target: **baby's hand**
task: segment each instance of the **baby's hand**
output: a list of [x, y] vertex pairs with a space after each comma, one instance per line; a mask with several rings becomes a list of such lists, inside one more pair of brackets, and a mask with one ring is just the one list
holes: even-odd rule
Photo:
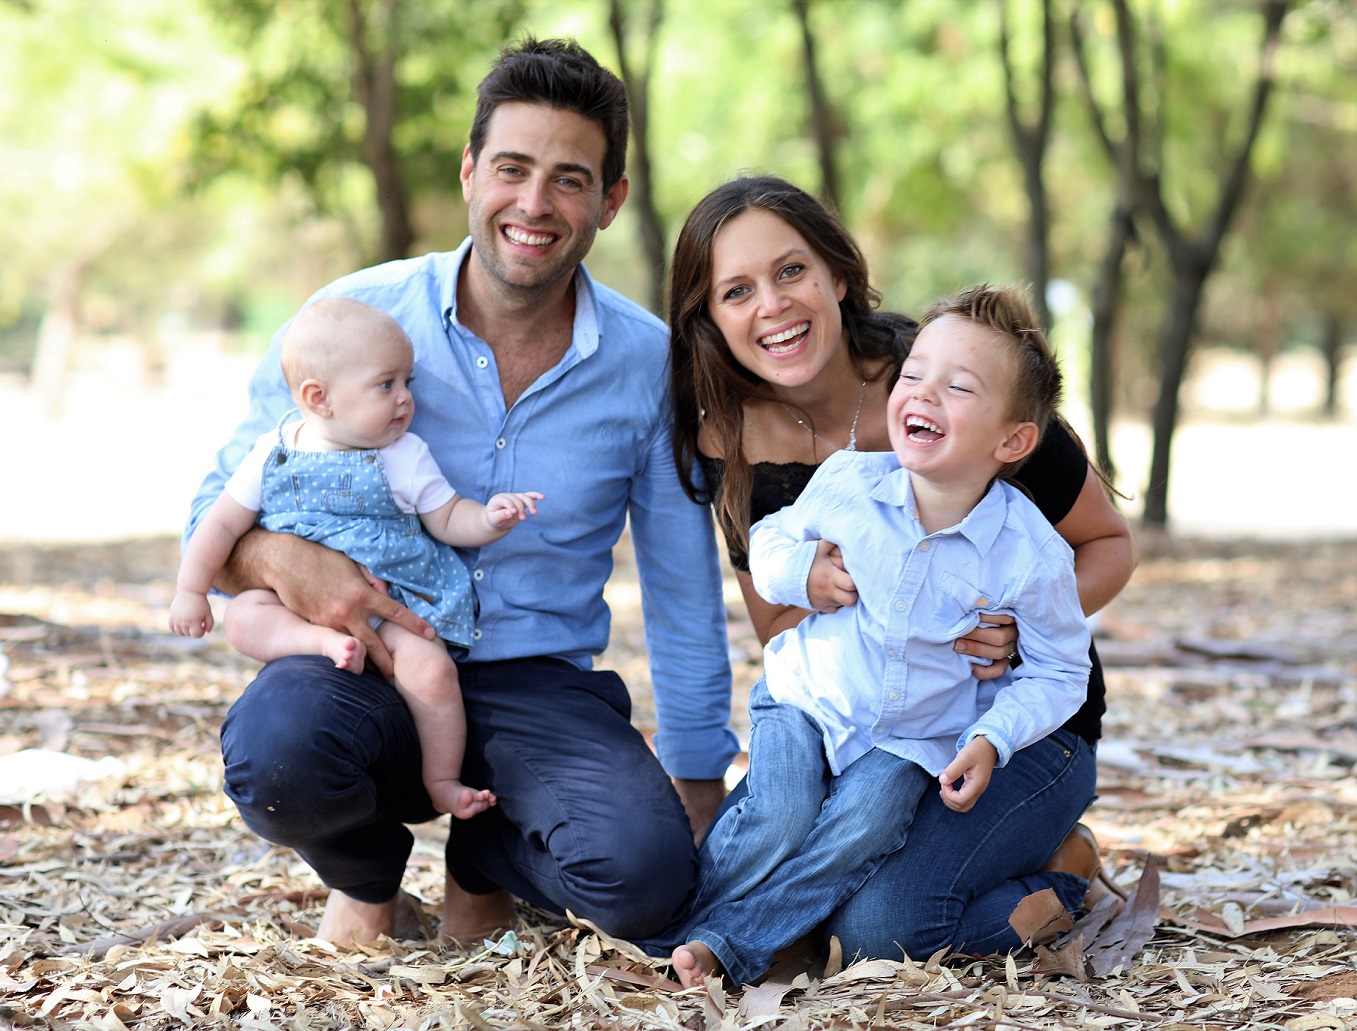
[[[956, 757], [939, 776], [941, 787], [941, 798], [946, 806], [956, 812], [967, 812], [972, 808], [986, 789], [998, 757], [996, 749], [984, 736], [976, 736], [958, 752]], [[953, 785], [959, 779], [963, 781], [962, 786], [958, 791]]]
[[812, 607], [820, 612], [832, 612], [844, 606], [851, 606], [857, 602], [858, 596], [853, 579], [846, 571], [839, 547], [828, 540], [820, 540], [817, 546], [816, 555], [807, 577], [807, 594]]
[[506, 531], [526, 518], [528, 514], [537, 514], [536, 501], [544, 500], [544, 495], [535, 491], [502, 493], [492, 496], [485, 506], [485, 514], [487, 521], [492, 528], [499, 531]]
[[199, 638], [210, 632], [214, 624], [210, 606], [206, 596], [178, 590], [171, 604], [169, 623], [171, 629], [178, 635]]

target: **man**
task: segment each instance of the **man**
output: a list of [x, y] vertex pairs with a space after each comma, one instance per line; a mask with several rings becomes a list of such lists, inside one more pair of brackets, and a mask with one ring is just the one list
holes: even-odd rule
[[[642, 936], [664, 925], [684, 901], [696, 872], [692, 833], [706, 825], [722, 796], [720, 777], [737, 746], [729, 726], [730, 682], [719, 566], [708, 514], [684, 497], [669, 454], [665, 331], [658, 319], [591, 279], [580, 263], [626, 199], [627, 101], [622, 83], [571, 40], [528, 41], [504, 51], [483, 83], [460, 173], [471, 237], [457, 250], [382, 265], [344, 277], [316, 294], [354, 297], [392, 314], [415, 342], [414, 425], [454, 488], [477, 500], [513, 487], [544, 492], [540, 514], [499, 543], [462, 552], [478, 592], [479, 614], [473, 645], [459, 667], [469, 729], [463, 778], [493, 791], [500, 805], [450, 829], [443, 935], [467, 942], [513, 924], [513, 894], [554, 912], [570, 911], [621, 937]], [[403, 825], [436, 816], [422, 786], [414, 722], [389, 682], [390, 661], [369, 623], [378, 616], [423, 633], [424, 625], [342, 555], [309, 542], [255, 530], [242, 539], [217, 586], [229, 592], [269, 586], [299, 615], [360, 637], [381, 674], [354, 675], [312, 656], [268, 664], [232, 708], [221, 731], [227, 791], [249, 826], [267, 840], [294, 848], [332, 890], [317, 934], [342, 945], [393, 933], [411, 835]], [[590, 667], [608, 641], [609, 614], [602, 597], [614, 546], [628, 520], [637, 556], [659, 729], [657, 762], [629, 722], [630, 702], [620, 677]], [[189, 533], [252, 441], [290, 406], [275, 344], [251, 383], [251, 409], [195, 498]]]

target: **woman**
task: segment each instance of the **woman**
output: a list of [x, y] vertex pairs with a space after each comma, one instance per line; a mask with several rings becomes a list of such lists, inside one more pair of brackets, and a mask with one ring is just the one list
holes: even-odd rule
[[[681, 472], [701, 467], [703, 478], [684, 484], [694, 499], [712, 503], [752, 621], [762, 643], [805, 616], [806, 610], [768, 604], [754, 592], [746, 563], [749, 525], [796, 499], [823, 459], [840, 448], [887, 451], [886, 400], [918, 327], [905, 316], [879, 312], [862, 253], [844, 227], [811, 196], [779, 178], [739, 178], [714, 190], [691, 211], [678, 238], [670, 280], [671, 386], [675, 411], [674, 456]], [[995, 777], [979, 804], [967, 814], [951, 813], [934, 792], [920, 804], [909, 841], [830, 919], [825, 932], [838, 936], [846, 956], [927, 957], [940, 949], [981, 954], [1009, 951], [1021, 944], [1006, 921], [1023, 896], [1050, 886], [1069, 910], [1081, 906], [1099, 861], [1089, 833], [1076, 822], [1094, 797], [1095, 761], [1105, 690], [1095, 653], [1087, 702], [1061, 730], [1017, 754]], [[1075, 551], [1080, 600], [1086, 614], [1099, 610], [1125, 585], [1136, 562], [1128, 526], [1111, 505], [1102, 481], [1068, 428], [1059, 423], [1050, 429], [1017, 478]], [[981, 679], [1000, 675], [1022, 647], [1009, 617], [995, 616], [996, 625], [956, 642], [957, 650], [995, 663], [976, 667]]]

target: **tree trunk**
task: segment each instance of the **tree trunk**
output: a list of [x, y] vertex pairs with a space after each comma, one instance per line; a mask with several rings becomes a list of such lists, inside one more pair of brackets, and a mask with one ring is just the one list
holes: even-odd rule
[[1050, 275], [1049, 202], [1044, 182], [1044, 160], [1049, 142], [1054, 103], [1053, 74], [1055, 40], [1050, 0], [1043, 0], [1043, 41], [1039, 108], [1033, 122], [1025, 123], [1020, 112], [1014, 82], [1008, 22], [1008, 3], [1001, 3], [1000, 53], [1005, 82], [1007, 115], [1017, 157], [1023, 172], [1024, 186], [1029, 205], [1029, 218], [1025, 260], [1026, 275], [1031, 284], [1033, 305], [1040, 323], [1049, 335], [1053, 324], [1046, 297]]
[[648, 285], [648, 308], [663, 317], [665, 284], [666, 246], [664, 226], [655, 204], [652, 163], [649, 147], [648, 86], [659, 25], [663, 17], [663, 0], [650, 0], [647, 12], [644, 42], [646, 58], [639, 73], [627, 58], [625, 19], [622, 0], [610, 0], [610, 25], [617, 50], [620, 75], [627, 90], [631, 117], [632, 153], [629, 163], [630, 205], [637, 214], [642, 245], [650, 273]]
[[1258, 321], [1256, 340], [1256, 351], [1259, 367], [1259, 386], [1257, 402], [1257, 415], [1266, 419], [1271, 413], [1271, 378], [1279, 349], [1282, 332], [1282, 315], [1275, 285], [1269, 284], [1264, 290], [1260, 299], [1261, 315]]
[[1149, 480], [1145, 495], [1144, 522], [1154, 526], [1165, 526], [1168, 519], [1167, 499], [1170, 476], [1171, 447], [1179, 415], [1179, 391], [1186, 369], [1197, 316], [1204, 291], [1207, 269], [1203, 268], [1197, 276], [1180, 270], [1174, 278], [1170, 307], [1160, 339], [1160, 369], [1161, 389], [1154, 409], [1152, 426], [1153, 440]]
[[1342, 318], [1333, 312], [1324, 317], [1322, 340], [1322, 349], [1326, 364], [1327, 378], [1325, 397], [1322, 412], [1325, 417], [1332, 419], [1337, 417], [1341, 366], [1341, 352], [1345, 327]]
[[810, 0], [793, 0], [793, 8], [798, 20], [802, 43], [812, 134], [816, 142], [821, 174], [821, 199], [834, 211], [841, 212], [841, 197], [836, 165], [835, 117], [821, 80], [818, 65], [816, 41], [809, 22]]
[[1111, 219], [1107, 244], [1092, 289], [1092, 322], [1090, 346], [1090, 404], [1097, 464], [1110, 479], [1116, 477], [1110, 442], [1113, 389], [1116, 367], [1114, 342], [1117, 317], [1120, 308], [1125, 254], [1134, 235], [1134, 224], [1131, 210], [1123, 204], [1118, 204]]
[[411, 222], [406, 185], [392, 137], [397, 118], [397, 87], [395, 77], [398, 0], [381, 0], [380, 13], [383, 25], [374, 33], [360, 0], [349, 0], [349, 41], [355, 94], [365, 113], [362, 155], [373, 177], [381, 233], [379, 261], [390, 261], [408, 256], [415, 236]]
[[80, 299], [94, 263], [90, 258], [68, 261], [58, 269], [52, 281], [47, 308], [39, 324], [31, 372], [30, 382], [49, 418], [56, 419], [62, 415], [70, 367], [70, 356], [79, 328]]

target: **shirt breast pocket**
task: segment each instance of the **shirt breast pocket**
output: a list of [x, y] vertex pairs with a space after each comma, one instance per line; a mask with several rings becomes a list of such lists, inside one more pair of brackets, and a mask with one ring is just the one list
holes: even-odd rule
[[364, 499], [361, 493], [353, 489], [351, 474], [339, 472], [306, 472], [292, 474], [292, 484], [297, 505], [300, 511], [319, 511], [338, 516], [355, 516], [364, 512]]
[[925, 629], [928, 636], [937, 641], [951, 641], [968, 633], [979, 624], [981, 612], [994, 612], [999, 602], [999, 597], [976, 586], [961, 576], [950, 572], [942, 577], [937, 590], [933, 594], [931, 611]]

